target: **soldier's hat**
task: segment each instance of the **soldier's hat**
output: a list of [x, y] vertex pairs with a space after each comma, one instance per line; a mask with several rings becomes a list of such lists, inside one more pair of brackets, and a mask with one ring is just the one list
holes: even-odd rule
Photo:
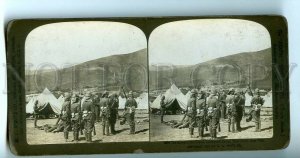
[[254, 93], [258, 95], [259, 93], [260, 95], [260, 90], [258, 89], [256, 89]]
[[191, 92], [193, 94], [197, 94], [197, 90], [196, 89], [192, 89]]
[[90, 92], [86, 92], [85, 97], [87, 98], [91, 97], [91, 93]]
[[133, 92], [131, 90], [128, 94], [129, 96], [133, 96]]
[[161, 99], [165, 99], [165, 97], [166, 96], [162, 95]]
[[71, 98], [71, 94], [67, 92], [66, 94], [65, 92], [65, 99], [67, 99]]
[[78, 94], [74, 93], [72, 96], [72, 98], [79, 98]]

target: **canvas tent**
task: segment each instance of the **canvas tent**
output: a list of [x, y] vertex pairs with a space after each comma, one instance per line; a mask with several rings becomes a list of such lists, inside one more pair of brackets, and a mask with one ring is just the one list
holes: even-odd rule
[[138, 97], [136, 98], [137, 104], [137, 109], [148, 109], [149, 104], [148, 99], [148, 93], [143, 93]]
[[160, 95], [155, 99], [151, 105], [150, 104], [151, 109], [160, 109], [161, 106], [160, 103], [162, 96], [165, 96], [165, 102], [166, 110], [168, 111], [172, 111], [172, 113], [173, 113], [178, 110], [185, 110], [186, 108], [188, 98], [179, 90], [175, 84], [172, 84], [170, 88], [162, 95]]
[[59, 114], [61, 110], [61, 107], [62, 105], [54, 95], [46, 88], [45, 88], [43, 92], [37, 96], [32, 98], [28, 103], [26, 106], [26, 113], [33, 113], [34, 111], [33, 107], [37, 100], [39, 112], [41, 114], [47, 115], [54, 114]]
[[[135, 99], [137, 103], [137, 109], [148, 109], [148, 93], [142, 93], [139, 97], [135, 98]], [[121, 98], [123, 97], [119, 96], [119, 109], [123, 109], [125, 108], [126, 98]]]

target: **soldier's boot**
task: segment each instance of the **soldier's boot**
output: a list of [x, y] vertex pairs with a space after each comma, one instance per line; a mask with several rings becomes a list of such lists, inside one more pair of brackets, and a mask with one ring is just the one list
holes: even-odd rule
[[235, 122], [231, 124], [232, 128], [232, 133], [236, 133], [236, 128], [235, 130], [236, 123]]
[[79, 140], [79, 131], [77, 131], [76, 134], [76, 138], [75, 142], [78, 142]]
[[109, 136], [110, 136], [109, 129], [109, 125], [107, 125], [105, 131], [106, 131], [106, 135]]
[[69, 132], [64, 132], [65, 143], [66, 142], [68, 142], [68, 136]]
[[261, 132], [261, 122], [259, 120], [258, 125], [258, 132]]
[[211, 136], [212, 141], [214, 138], [214, 130], [212, 129], [210, 134]]
[[90, 133], [89, 136], [89, 142], [92, 142], [92, 133]]
[[241, 131], [240, 123], [241, 122], [237, 121], [236, 126], [237, 126], [237, 130], [238, 132]]
[[231, 127], [230, 129], [231, 125], [229, 122], [228, 127], [228, 132], [231, 132]]
[[85, 130], [85, 140], [88, 141], [88, 134]]
[[258, 132], [259, 126], [258, 122], [255, 122], [255, 132]]
[[190, 128], [190, 137], [193, 138], [194, 132], [194, 128]]
[[111, 134], [114, 135], [115, 133], [115, 125], [113, 124], [111, 124]]
[[105, 125], [102, 125], [102, 134], [104, 137], [105, 133]]
[[215, 128], [214, 133], [214, 139], [217, 139], [217, 130]]
[[203, 139], [203, 128], [200, 127], [199, 129], [198, 127], [199, 139]]
[[34, 122], [34, 128], [35, 128], [39, 127], [37, 125], [37, 119], [35, 119]]

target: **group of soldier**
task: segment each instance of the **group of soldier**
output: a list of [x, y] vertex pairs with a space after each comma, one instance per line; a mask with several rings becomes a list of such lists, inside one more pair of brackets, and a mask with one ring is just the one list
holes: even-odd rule
[[[92, 142], [92, 134], [96, 135], [96, 131], [95, 124], [97, 122], [102, 123], [102, 134], [107, 136], [116, 134], [115, 124], [116, 124], [118, 118], [122, 119], [120, 124], [128, 123], [130, 127], [130, 134], [135, 134], [135, 110], [137, 107], [137, 103], [133, 97], [133, 93], [134, 92], [130, 91], [126, 100], [123, 114], [120, 117], [118, 113], [119, 104], [118, 95], [117, 93], [110, 94], [106, 91], [102, 94], [98, 93], [94, 94], [87, 92], [82, 96], [75, 93], [64, 93], [64, 101], [59, 118], [63, 125], [64, 138], [67, 143], [69, 140], [69, 132], [72, 131], [73, 133], [73, 141], [78, 143], [79, 139], [79, 133], [83, 134], [84, 130], [85, 140], [88, 142]], [[39, 113], [36, 110], [35, 114]], [[36, 120], [34, 124], [36, 127]]]
[[[241, 124], [242, 119], [245, 114], [245, 92], [239, 89], [234, 89], [232, 88], [228, 90], [225, 89], [219, 90], [214, 89], [209, 92], [205, 91], [199, 91], [196, 89], [192, 89], [190, 97], [187, 102], [187, 107], [185, 110], [185, 114], [184, 118], [188, 116], [189, 133], [190, 137], [194, 139], [194, 129], [197, 125], [198, 128], [199, 138], [203, 140], [204, 133], [204, 129], [208, 130], [206, 126], [209, 126], [209, 131], [211, 139], [217, 139], [217, 131], [221, 132], [220, 124], [220, 120], [227, 120], [228, 126], [228, 132], [236, 133], [242, 131]], [[260, 95], [260, 91], [256, 89], [253, 98], [252, 96], [251, 104], [251, 110], [247, 114], [248, 118], [245, 120], [248, 122], [252, 120], [255, 124], [255, 132], [261, 132], [261, 126], [260, 113], [261, 107], [264, 103], [263, 99]], [[161, 122], [164, 123], [163, 119], [165, 111], [165, 97], [163, 96], [160, 103], [161, 105]], [[253, 93], [250, 91], [251, 95]]]

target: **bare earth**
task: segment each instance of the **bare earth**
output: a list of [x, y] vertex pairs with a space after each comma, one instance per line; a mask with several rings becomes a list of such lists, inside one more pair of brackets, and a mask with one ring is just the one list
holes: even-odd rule
[[[255, 129], [254, 122], [246, 122], [246, 120], [244, 117], [241, 123], [242, 131], [237, 133], [228, 133], [228, 124], [225, 120], [221, 122], [221, 130], [222, 131], [217, 134], [218, 139], [240, 139], [263, 138], [271, 138], [273, 135], [273, 121], [271, 117], [272, 116], [261, 116], [261, 132], [254, 132]], [[192, 140], [197, 140], [198, 132], [197, 128], [194, 129], [194, 134], [196, 138], [190, 138], [189, 132], [189, 128], [181, 128], [183, 129], [173, 128], [168, 125], [160, 123], [160, 116], [151, 114], [150, 117], [151, 117], [150, 122], [150, 141], [169, 141]], [[164, 117], [164, 121], [168, 121], [175, 120], [180, 121], [183, 117], [183, 115], [165, 115]], [[203, 139], [210, 139], [209, 132], [210, 131], [204, 131], [205, 138]]]
[[[149, 115], [147, 113], [141, 112], [136, 112], [136, 134], [134, 135], [128, 135], [129, 131], [129, 126], [128, 124], [120, 125], [119, 120], [117, 121], [116, 125], [116, 129], [118, 133], [116, 135], [106, 136], [102, 136], [102, 125], [101, 123], [97, 123], [95, 124], [96, 130], [96, 135], [93, 135], [93, 142], [97, 143], [106, 142], [122, 142], [145, 141], [149, 141], [149, 122], [142, 121], [148, 119]], [[57, 144], [74, 143], [73, 141], [72, 143], [73, 137], [73, 136], [72, 132], [69, 132], [69, 138], [70, 142], [65, 142], [63, 132], [55, 133], [47, 133], [43, 130], [35, 129], [33, 125], [33, 120], [26, 119], [27, 129], [27, 143], [30, 144]], [[51, 124], [51, 125], [55, 124], [55, 123], [57, 119], [41, 119], [43, 120], [38, 120], [38, 126], [41, 126], [47, 124]], [[84, 136], [85, 135], [80, 135], [79, 138], [80, 139], [79, 143], [86, 143]]]

